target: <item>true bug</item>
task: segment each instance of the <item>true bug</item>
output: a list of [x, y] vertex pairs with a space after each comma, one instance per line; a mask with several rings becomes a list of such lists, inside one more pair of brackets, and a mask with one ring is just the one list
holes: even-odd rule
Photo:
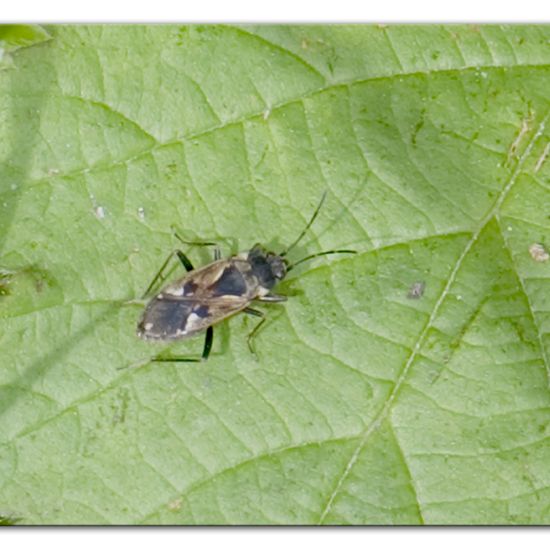
[[[213, 338], [213, 325], [241, 311], [261, 318], [248, 337], [249, 350], [253, 353], [252, 339], [266, 319], [263, 312], [249, 306], [253, 301], [268, 302], [285, 302], [287, 297], [270, 292], [296, 265], [319, 256], [331, 254], [356, 254], [354, 250], [341, 249], [320, 252], [309, 255], [293, 263], [289, 263], [286, 256], [301, 240], [316, 218], [326, 197], [325, 192], [311, 218], [296, 240], [285, 250], [279, 254], [267, 251], [261, 244], [255, 244], [250, 250], [222, 260], [217, 248], [212, 262], [196, 270], [186, 255], [179, 249], [170, 254], [146, 291], [146, 296], [159, 279], [174, 253], [178, 256], [179, 260], [188, 273], [183, 277], [167, 285], [150, 300], [138, 324], [137, 335], [145, 340], [170, 341], [188, 338], [206, 330], [202, 356], [198, 358], [166, 357], [155, 356], [154, 361], [179, 361], [196, 362], [206, 360], [210, 354]], [[209, 242], [189, 242], [182, 239], [176, 234], [179, 240], [186, 244], [210, 246], [216, 244]]]

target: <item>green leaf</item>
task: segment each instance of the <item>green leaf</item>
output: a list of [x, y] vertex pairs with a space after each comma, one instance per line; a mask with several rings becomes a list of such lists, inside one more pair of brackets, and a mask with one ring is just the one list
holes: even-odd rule
[[13, 67], [13, 61], [11, 53], [22, 47], [27, 47], [45, 42], [51, 38], [47, 31], [42, 27], [38, 25], [15, 25], [0, 25], [0, 70]]
[[[0, 72], [0, 350], [0, 512], [25, 524], [257, 524], [547, 524], [550, 516], [550, 265], [547, 252], [550, 247], [550, 26], [68, 26], [48, 28], [53, 40], [13, 53], [15, 70]], [[277, 289], [290, 297], [284, 305], [265, 305], [269, 320], [256, 338], [257, 360], [247, 351], [247, 335], [258, 320], [241, 314], [216, 327], [212, 358], [204, 364], [151, 363], [157, 353], [195, 355], [201, 352], [202, 338], [161, 346], [138, 340], [134, 331], [144, 304], [138, 300], [169, 252], [179, 245], [173, 229], [188, 239], [217, 240], [227, 255], [261, 242], [278, 251], [295, 240], [326, 189], [328, 198], [308, 236], [292, 252], [292, 259], [330, 248], [354, 248], [358, 255], [318, 258], [296, 270]], [[210, 250], [194, 248], [188, 252], [196, 266], [209, 262]]]

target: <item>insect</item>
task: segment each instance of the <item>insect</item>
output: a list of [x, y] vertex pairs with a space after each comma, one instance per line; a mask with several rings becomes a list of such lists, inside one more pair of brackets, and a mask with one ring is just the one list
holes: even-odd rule
[[[311, 218], [296, 240], [285, 250], [278, 254], [267, 250], [259, 244], [255, 244], [250, 250], [225, 259], [220, 258], [219, 249], [215, 250], [214, 261], [196, 270], [187, 256], [179, 249], [170, 254], [144, 294], [149, 294], [174, 254], [188, 272], [185, 276], [167, 285], [149, 301], [137, 326], [137, 335], [146, 340], [165, 342], [189, 338], [205, 331], [204, 347], [200, 358], [171, 357], [156, 356], [153, 361], [173, 361], [194, 362], [205, 361], [210, 354], [213, 340], [213, 325], [233, 315], [241, 312], [260, 317], [260, 321], [248, 335], [248, 348], [255, 355], [252, 339], [266, 320], [264, 313], [249, 306], [253, 302], [276, 303], [286, 301], [287, 297], [272, 293], [272, 289], [296, 266], [315, 257], [332, 254], [355, 254], [357, 251], [344, 249], [323, 251], [309, 255], [293, 263], [289, 262], [286, 256], [301, 240], [316, 218], [326, 197], [326, 191]], [[186, 244], [210, 246], [216, 244], [209, 242], [186, 242], [176, 234], [179, 240]]]

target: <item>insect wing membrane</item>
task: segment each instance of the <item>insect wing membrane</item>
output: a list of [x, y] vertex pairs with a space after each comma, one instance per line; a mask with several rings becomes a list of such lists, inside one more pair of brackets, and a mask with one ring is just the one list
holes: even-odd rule
[[188, 276], [168, 285], [150, 301], [138, 326], [138, 333], [142, 338], [161, 341], [187, 338], [228, 317], [244, 309], [256, 295], [256, 287], [247, 275], [245, 262], [238, 259], [217, 261], [192, 272]]
[[198, 328], [191, 333], [189, 321], [195, 320], [191, 315], [196, 315], [193, 311], [196, 304], [195, 300], [185, 300], [177, 299], [161, 294], [160, 297], [153, 298], [147, 307], [139, 324], [139, 335], [145, 339], [160, 340], [167, 340], [183, 338], [191, 335], [201, 328]]

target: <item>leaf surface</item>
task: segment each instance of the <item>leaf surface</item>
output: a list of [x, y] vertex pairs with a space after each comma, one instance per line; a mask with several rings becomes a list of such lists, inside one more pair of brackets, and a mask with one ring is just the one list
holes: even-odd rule
[[[14, 70], [0, 72], [0, 378], [0, 516], [31, 524], [280, 524], [473, 524], [548, 523], [550, 508], [549, 381], [550, 363], [550, 143], [549, 135], [550, 26], [71, 26], [48, 27], [52, 40], [13, 53]], [[328, 198], [308, 236], [292, 252], [293, 259], [330, 248], [354, 248], [358, 255], [321, 258], [299, 267], [277, 290], [290, 296], [287, 304], [266, 306], [270, 319], [256, 339], [257, 360], [248, 351], [246, 338], [257, 319], [240, 315], [217, 327], [212, 357], [205, 365], [151, 363], [156, 353], [200, 354], [202, 338], [161, 346], [138, 340], [134, 331], [143, 306], [139, 298], [170, 251], [179, 245], [174, 228], [188, 239], [217, 240], [227, 255], [261, 242], [278, 252], [297, 237], [326, 189]], [[210, 251], [193, 247], [188, 254], [196, 266], [209, 262]]]

